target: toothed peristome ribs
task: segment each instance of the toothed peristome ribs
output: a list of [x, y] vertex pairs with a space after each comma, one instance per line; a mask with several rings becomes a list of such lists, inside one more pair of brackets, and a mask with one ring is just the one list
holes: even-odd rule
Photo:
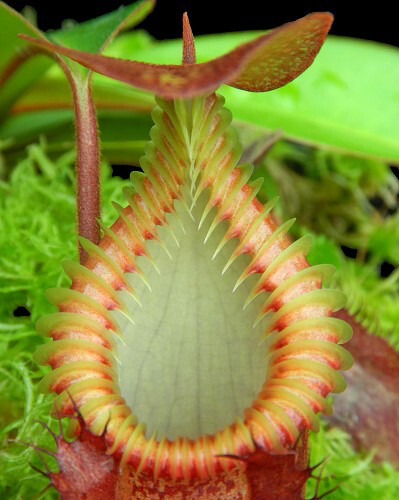
[[[350, 327], [344, 322], [330, 317], [332, 312], [343, 305], [342, 295], [336, 290], [322, 288], [322, 281], [334, 271], [327, 265], [309, 267], [305, 257], [311, 243], [307, 236], [291, 244], [287, 234], [293, 220], [278, 226], [271, 213], [275, 200], [264, 205], [255, 198], [261, 185], [259, 180], [249, 183], [253, 168], [249, 165], [237, 166], [242, 151], [235, 130], [230, 126], [231, 115], [223, 106], [223, 98], [214, 94], [207, 97], [184, 101], [159, 100], [153, 112], [154, 126], [141, 165], [143, 172], [132, 174], [133, 187], [124, 190], [127, 208], [114, 204], [119, 216], [110, 229], [102, 224], [103, 238], [98, 246], [82, 239], [88, 257], [84, 266], [68, 261], [64, 267], [72, 282], [70, 289], [50, 289], [46, 296], [60, 311], [39, 320], [38, 330], [54, 340], [38, 349], [35, 358], [39, 363], [51, 365], [52, 371], [41, 382], [42, 390], [58, 393], [56, 406], [65, 413], [74, 414], [71, 396], [93, 432], [100, 433], [107, 424], [108, 451], [121, 459], [121, 464], [130, 463], [139, 471], [146, 470], [157, 476], [168, 473], [172, 478], [210, 477], [220, 470], [227, 470], [237, 466], [237, 460], [217, 457], [224, 454], [245, 455], [260, 446], [275, 453], [293, 445], [303, 429], [318, 428], [317, 412], [331, 413], [326, 397], [329, 393], [343, 390], [346, 382], [337, 371], [348, 368], [351, 362], [349, 354], [338, 345], [350, 338]], [[138, 422], [120, 394], [114, 354], [115, 336], [123, 335], [109, 311], [116, 309], [129, 317], [130, 313], [118, 292], [123, 290], [140, 302], [125, 273], [136, 273], [146, 283], [146, 279], [135, 258], [141, 255], [151, 260], [146, 241], [155, 240], [168, 251], [157, 231], [157, 226], [169, 227], [168, 218], [176, 216], [175, 204], [178, 199], [189, 211], [205, 190], [210, 194], [200, 224], [208, 217], [213, 216], [207, 238], [221, 222], [227, 222], [226, 231], [216, 250], [216, 255], [230, 239], [237, 239], [237, 245], [225, 267], [225, 271], [239, 255], [249, 255], [251, 260], [237, 281], [237, 287], [250, 275], [257, 275], [258, 279], [245, 305], [263, 293], [265, 298], [258, 320], [271, 313], [265, 336], [268, 347], [268, 375], [263, 387], [252, 406], [246, 410], [244, 421], [239, 419], [221, 432], [194, 440], [180, 438], [174, 441], [146, 439], [144, 424]]]

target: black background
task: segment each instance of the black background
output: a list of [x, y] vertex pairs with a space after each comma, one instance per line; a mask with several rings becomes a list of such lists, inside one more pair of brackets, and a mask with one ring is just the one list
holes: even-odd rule
[[[395, 21], [394, 2], [383, 1], [366, 3], [350, 0], [324, 1], [298, 1], [294, 2], [262, 0], [253, 1], [249, 0], [158, 0], [155, 10], [140, 26], [148, 31], [158, 39], [177, 38], [181, 36], [181, 16], [184, 11], [188, 11], [194, 34], [201, 34], [233, 31], [256, 30], [264, 30], [275, 27], [303, 16], [312, 11], [331, 11], [335, 16], [335, 21], [331, 30], [331, 34], [368, 39], [399, 46], [399, 31]], [[41, 0], [8, 0], [8, 4], [19, 11], [27, 4], [35, 8], [38, 14], [38, 25], [43, 30], [58, 29], [64, 19], [72, 19], [81, 22], [115, 10], [123, 3], [128, 5], [130, 0], [83, 0], [79, 2], [74, 0]]]

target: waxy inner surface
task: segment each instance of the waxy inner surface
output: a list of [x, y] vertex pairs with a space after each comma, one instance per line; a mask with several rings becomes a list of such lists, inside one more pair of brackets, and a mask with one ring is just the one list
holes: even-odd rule
[[180, 244], [180, 249], [164, 227], [159, 228], [158, 233], [165, 242], [172, 256], [172, 261], [158, 243], [150, 242], [148, 247], [161, 275], [145, 257], [137, 259], [153, 291], [148, 289], [141, 279], [132, 273], [129, 278], [142, 304], [142, 308], [129, 296], [122, 294], [134, 320], [135, 326], [118, 312], [118, 320], [122, 330], [124, 343], [118, 344], [119, 376], [122, 395], [139, 421], [147, 425], [147, 437], [156, 432], [158, 440], [165, 436], [172, 440], [180, 436], [193, 439], [209, 433], [214, 433], [233, 423], [236, 416], [244, 417], [244, 411], [261, 390], [267, 374], [266, 343], [259, 345], [267, 318], [253, 328], [256, 317], [266, 296], [258, 297], [243, 312], [243, 305], [257, 278], [251, 276], [232, 294], [234, 284], [248, 262], [248, 257], [239, 257], [222, 276], [221, 272], [238, 241], [230, 241], [212, 262], [212, 256], [226, 229], [225, 223], [220, 224], [205, 245], [204, 238], [214, 217], [214, 211], [209, 214], [202, 228], [198, 231], [198, 225], [206, 200], [202, 195], [193, 212], [194, 222], [180, 203], [176, 202], [176, 209], [185, 229], [185, 235], [174, 216], [167, 216]]

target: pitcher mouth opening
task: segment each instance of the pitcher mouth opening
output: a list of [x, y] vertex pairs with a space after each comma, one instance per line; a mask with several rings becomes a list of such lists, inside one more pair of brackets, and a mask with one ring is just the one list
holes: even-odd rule
[[[258, 180], [248, 184], [253, 168], [247, 165], [236, 167], [241, 154], [235, 133], [228, 128], [230, 117], [218, 95], [211, 95], [190, 107], [193, 122], [200, 119], [207, 123], [205, 128], [196, 123], [197, 136], [189, 138], [188, 128], [178, 129], [187, 117], [187, 102], [158, 100], [160, 107], [155, 109], [151, 143], [141, 164], [145, 174], [133, 173], [133, 188], [125, 189], [126, 208], [115, 205], [120, 217], [110, 228], [102, 224], [104, 235], [99, 245], [81, 240], [89, 256], [84, 266], [71, 262], [63, 266], [72, 280], [71, 289], [53, 289], [46, 295], [61, 311], [39, 320], [38, 331], [54, 339], [35, 352], [36, 362], [50, 365], [53, 371], [42, 380], [41, 390], [58, 393], [55, 404], [65, 415], [75, 413], [72, 398], [92, 433], [104, 434], [108, 453], [118, 458], [121, 467], [127, 464], [137, 473], [145, 471], [156, 478], [163, 475], [173, 479], [206, 478], [240, 465], [233, 457], [247, 455], [257, 447], [278, 454], [293, 446], [303, 429], [317, 429], [316, 413], [331, 411], [325, 396], [345, 388], [345, 381], [337, 371], [351, 366], [351, 356], [338, 345], [350, 338], [350, 326], [329, 316], [344, 304], [341, 292], [321, 287], [324, 279], [331, 274], [331, 265], [309, 267], [305, 257], [311, 242], [306, 236], [291, 244], [286, 234], [293, 221], [287, 221], [279, 227], [270, 213], [275, 202], [264, 205], [255, 198], [261, 186]], [[190, 216], [189, 201], [194, 208]]]
[[[121, 307], [108, 314], [108, 318], [122, 334], [105, 347], [96, 347], [96, 354], [102, 362], [102, 369], [93, 360], [59, 366], [43, 381], [42, 387], [60, 393], [55, 404], [68, 413], [74, 411], [70, 398], [76, 402], [89, 428], [98, 435], [105, 431], [109, 454], [119, 457], [121, 466], [128, 464], [138, 472], [145, 471], [155, 477], [166, 474], [173, 479], [193, 477], [206, 478], [241, 465], [233, 456], [241, 457], [252, 453], [257, 446], [275, 453], [283, 453], [296, 442], [302, 430], [318, 427], [316, 412], [330, 413], [331, 409], [323, 396], [329, 392], [344, 389], [343, 381], [328, 364], [336, 363], [337, 357], [343, 359], [341, 352], [326, 355], [316, 339], [312, 348], [307, 339], [313, 337], [317, 326], [319, 339], [333, 338], [340, 341], [349, 335], [344, 323], [331, 318], [319, 318], [323, 305], [316, 300], [303, 306], [313, 308], [316, 318], [302, 319], [287, 309], [282, 313], [272, 309], [258, 321], [265, 304], [273, 302], [273, 294], [262, 292], [247, 300], [259, 278], [254, 274], [241, 282], [240, 277], [251, 261], [250, 256], [240, 255], [223, 274], [225, 265], [237, 246], [237, 240], [229, 241], [214, 259], [215, 249], [227, 230], [226, 222], [220, 223], [204, 245], [214, 214], [198, 229], [198, 220], [209, 200], [205, 193], [199, 200], [191, 218], [181, 203], [176, 202], [176, 215], [168, 215], [169, 230], [157, 228], [165, 247], [154, 241], [147, 242], [148, 256], [136, 259], [146, 280], [141, 279], [138, 273], [126, 274], [126, 281], [135, 293], [117, 292]], [[302, 271], [305, 278], [320, 279], [325, 271], [309, 268]], [[87, 318], [79, 328], [94, 328]], [[283, 325], [279, 324], [282, 318], [288, 318]], [[327, 366], [319, 362], [327, 359]], [[63, 389], [68, 386], [68, 395]]]
[[204, 245], [212, 218], [212, 212], [198, 231], [198, 224], [208, 199], [203, 195], [196, 206], [191, 217], [177, 201], [176, 216], [170, 216], [169, 228], [175, 233], [177, 243], [164, 227], [159, 229], [159, 234], [167, 248], [167, 253], [157, 242], [149, 242], [147, 246], [157, 269], [145, 258], [137, 259], [151, 289], [136, 275], [132, 274], [129, 279], [140, 300], [142, 307], [125, 294], [124, 300], [132, 316], [134, 324], [119, 312], [117, 319], [123, 333], [118, 344], [118, 370], [121, 393], [139, 421], [146, 424], [146, 437], [150, 438], [154, 433], [159, 440], [165, 437], [172, 442], [179, 438], [195, 439], [221, 431], [234, 423], [236, 418], [244, 419], [245, 411], [257, 397], [267, 376], [267, 345], [263, 336], [267, 318], [253, 327], [265, 298], [258, 297], [243, 309], [246, 300], [255, 282], [252, 278], [247, 280], [233, 292], [235, 283], [249, 262], [249, 257], [241, 256], [222, 274], [223, 269], [238, 242], [231, 241], [212, 259], [218, 244], [227, 230], [225, 223], [220, 224]]

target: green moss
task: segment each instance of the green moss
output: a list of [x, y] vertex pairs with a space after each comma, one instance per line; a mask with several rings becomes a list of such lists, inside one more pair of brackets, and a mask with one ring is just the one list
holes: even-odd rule
[[[338, 428], [329, 428], [325, 422], [321, 422], [320, 431], [316, 434], [312, 434], [310, 442], [311, 452], [311, 467], [325, 460], [313, 473], [314, 476], [321, 476], [318, 492], [319, 497], [324, 493], [333, 489], [338, 485], [338, 489], [328, 495], [329, 500], [376, 500], [392, 500], [396, 498], [399, 490], [399, 471], [387, 461], [379, 464], [373, 463], [373, 453], [363, 454], [355, 452], [351, 444], [351, 436]], [[313, 479], [308, 482], [307, 498], [313, 498], [316, 491], [317, 480]]]
[[[37, 393], [38, 382], [48, 370], [38, 366], [32, 360], [32, 354], [43, 341], [35, 330], [35, 323], [39, 318], [53, 309], [44, 296], [46, 288], [68, 284], [68, 280], [59, 263], [65, 259], [77, 258], [75, 189], [73, 168], [74, 152], [68, 152], [53, 163], [44, 155], [43, 148], [29, 147], [27, 157], [12, 169], [9, 179], [0, 183], [0, 403], [0, 499], [31, 499], [48, 485], [48, 481], [30, 467], [29, 462], [43, 470], [43, 465], [32, 448], [13, 443], [17, 441], [28, 442], [32, 440], [36, 445], [49, 449], [54, 449], [54, 442], [49, 433], [32, 420], [38, 419], [48, 424], [53, 430], [58, 431], [58, 422], [49, 416], [53, 397]], [[115, 216], [110, 200], [122, 202], [121, 187], [128, 182], [111, 177], [111, 168], [104, 164], [102, 168], [103, 185], [104, 221], [110, 223]], [[18, 307], [25, 307], [31, 316], [14, 317], [14, 310]], [[51, 470], [57, 471], [55, 462], [47, 457]], [[48, 491], [44, 498], [55, 498], [57, 493]]]
[[272, 192], [271, 185], [278, 189], [281, 199], [280, 209], [284, 219], [297, 218], [298, 225], [317, 234], [323, 234], [339, 245], [344, 245], [365, 252], [369, 251], [381, 261], [388, 261], [395, 265], [399, 263], [398, 257], [399, 233], [398, 215], [392, 212], [396, 211], [399, 191], [399, 182], [389, 165], [381, 161], [360, 158], [280, 141], [257, 170], [257, 176], [266, 176], [267, 182], [262, 190], [267, 197]]
[[[46, 488], [48, 481], [29, 467], [29, 463], [44, 469], [36, 453], [32, 448], [15, 444], [14, 440], [27, 442], [31, 440], [38, 446], [54, 450], [54, 443], [49, 433], [32, 420], [38, 419], [48, 424], [54, 431], [58, 432], [58, 422], [50, 417], [52, 397], [38, 394], [38, 382], [47, 370], [32, 363], [32, 353], [43, 341], [35, 331], [35, 321], [52, 309], [44, 297], [45, 289], [66, 284], [68, 280], [59, 264], [64, 259], [77, 258], [73, 162], [75, 153], [69, 152], [52, 162], [45, 155], [43, 147], [30, 147], [24, 161], [12, 167], [10, 177], [0, 183], [0, 426], [0, 497], [6, 499], [30, 499]], [[399, 487], [399, 473], [389, 464], [373, 464], [371, 455], [362, 455], [355, 452], [351, 445], [350, 436], [337, 429], [329, 429], [323, 423], [320, 433], [312, 436], [311, 465], [330, 457], [324, 469], [319, 494], [329, 490], [342, 480], [342, 485], [328, 498], [335, 499], [394, 499]], [[122, 203], [121, 187], [129, 182], [111, 176], [110, 166], [102, 164], [104, 221], [109, 225], [116, 217], [110, 203], [111, 199]], [[316, 240], [312, 257], [329, 256], [335, 265], [342, 264], [336, 245], [322, 238]], [[14, 317], [13, 312], [17, 306], [24, 306], [31, 314], [27, 317]], [[43, 499], [57, 498], [57, 494], [51, 489], [44, 494]], [[56, 472], [57, 466], [51, 458], [45, 457], [51, 469]], [[315, 488], [315, 481], [310, 481], [308, 492], [311, 498]]]
[[[369, 331], [386, 339], [394, 348], [399, 349], [399, 272], [397, 266], [399, 262], [399, 215], [397, 211], [397, 198], [399, 194], [399, 183], [390, 166], [381, 161], [359, 158], [280, 141], [273, 149], [256, 172], [256, 176], [265, 176], [265, 185], [261, 192], [266, 200], [271, 195], [281, 194], [277, 213], [283, 221], [297, 217], [297, 224], [293, 225], [294, 236], [298, 237], [311, 233], [314, 237], [313, 247], [308, 257], [311, 264], [330, 263], [336, 267], [335, 283], [347, 297], [347, 309]], [[395, 269], [388, 278], [381, 278], [381, 267], [385, 261]], [[345, 258], [341, 245], [349, 246], [357, 259]]]
[[[312, 248], [308, 256], [309, 262], [313, 265], [328, 263], [334, 265], [336, 269], [334, 284], [344, 292], [347, 301], [346, 308], [369, 332], [382, 337], [395, 349], [399, 351], [399, 309], [397, 305], [399, 301], [399, 272], [397, 267], [387, 278], [380, 278], [380, 267], [381, 263], [378, 257], [368, 248], [368, 252], [370, 256], [367, 262], [346, 258], [338, 245], [323, 235], [313, 234], [314, 239]], [[304, 227], [299, 234], [308, 234], [308, 230]]]

